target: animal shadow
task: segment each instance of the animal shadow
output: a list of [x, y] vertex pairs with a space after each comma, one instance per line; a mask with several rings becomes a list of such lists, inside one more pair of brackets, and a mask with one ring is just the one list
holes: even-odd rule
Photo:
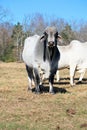
[[[49, 85], [47, 84], [43, 84], [45, 85], [40, 86], [40, 93], [49, 93]], [[54, 86], [55, 87], [53, 87], [55, 95], [57, 93], [70, 93], [64, 88], [59, 88]], [[33, 87], [32, 92], [35, 92], [35, 88], [34, 89]]]
[[[60, 78], [60, 80], [61, 81], [57, 82], [57, 84], [62, 85], [70, 84], [70, 78], [68, 77], [66, 78]], [[75, 82], [76, 80], [76, 85], [85, 84], [87, 84], [87, 78], [83, 78], [82, 81], [79, 81], [79, 78], [74, 78]]]
[[76, 84], [78, 85], [83, 84], [87, 84], [87, 78], [83, 78], [82, 81], [78, 81], [79, 79], [80, 78], [75, 78], [76, 82], [77, 80]]

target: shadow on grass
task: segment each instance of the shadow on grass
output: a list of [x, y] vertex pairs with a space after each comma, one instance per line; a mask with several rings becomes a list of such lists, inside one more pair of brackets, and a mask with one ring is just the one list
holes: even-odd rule
[[[66, 90], [67, 89], [61, 87], [60, 89], [58, 86], [59, 85], [69, 85], [70, 83], [70, 78], [66, 77], [68, 78], [60, 78], [60, 81], [59, 82], [55, 81], [54, 82], [54, 87], [53, 87], [55, 95], [57, 93], [70, 93], [70, 92]], [[47, 81], [46, 83], [47, 79], [44, 83], [43, 86], [40, 87], [40, 92], [43, 93], [48, 93], [49, 91], [49, 84]], [[76, 81], [76, 85], [87, 84], [87, 78], [85, 78], [80, 82], [78, 82], [79, 78], [75, 78], [74, 80]], [[32, 92], [35, 92], [35, 88], [34, 89], [33, 87]], [[66, 80], [66, 81], [62, 81], [65, 80]], [[68, 80], [69, 81], [67, 81], [67, 80]], [[56, 86], [56, 87], [55, 88], [55, 86]]]
[[[53, 88], [54, 90], [55, 95], [57, 93], [71, 93], [69, 92], [64, 88], [59, 88], [54, 86]], [[42, 86], [40, 86], [40, 92], [43, 93], [49, 93], [49, 84], [45, 83], [47, 84], [45, 84]], [[35, 92], [35, 88], [34, 89], [33, 87], [32, 92]]]
[[[57, 82], [57, 84], [62, 85], [70, 84], [70, 80], [70, 78], [68, 77], [66, 78], [60, 78], [60, 80], [61, 81]], [[79, 81], [79, 78], [74, 78], [74, 81], [76, 81], [76, 85], [85, 84], [87, 84], [87, 78], [83, 78], [82, 81]], [[62, 80], [66, 80], [67, 81], [64, 81]], [[69, 80], [68, 82], [67, 79], [68, 80]]]
[[[53, 87], [55, 95], [57, 93], [70, 93], [64, 88]], [[43, 92], [46, 92], [44, 93], [49, 92], [49, 86], [45, 86], [43, 89]]]

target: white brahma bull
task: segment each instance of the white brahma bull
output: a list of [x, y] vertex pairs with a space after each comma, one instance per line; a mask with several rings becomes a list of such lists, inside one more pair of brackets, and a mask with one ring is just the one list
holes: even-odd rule
[[[46, 77], [47, 78], [48, 76], [49, 80], [49, 84], [50, 86], [49, 91], [50, 93], [54, 93], [53, 89], [53, 85], [54, 77], [56, 73], [58, 66], [58, 61], [60, 57], [60, 55], [57, 47], [58, 41], [58, 37], [59, 37], [57, 29], [54, 27], [47, 27], [44, 32], [42, 36], [41, 37], [37, 35], [30, 37], [29, 37], [25, 40], [23, 52], [23, 60], [26, 66], [26, 69], [28, 73], [29, 80], [32, 81], [33, 79], [35, 86], [37, 94], [39, 91], [40, 93], [40, 84], [41, 78], [40, 73], [38, 68], [40, 65], [40, 68], [44, 70]], [[31, 84], [30, 87], [31, 89]]]
[[[80, 81], [81, 81], [85, 73], [87, 66], [87, 42], [83, 43], [81, 43], [81, 42], [77, 40], [73, 40], [69, 45], [65, 46], [59, 46], [59, 45], [57, 46], [60, 53], [60, 58], [58, 64], [58, 69], [70, 68], [70, 83], [72, 87], [75, 83], [74, 82], [74, 77], [76, 70], [80, 72], [81, 74], [79, 80]], [[59, 75], [58, 73], [60, 72], [57, 72], [57, 80], [59, 80]]]

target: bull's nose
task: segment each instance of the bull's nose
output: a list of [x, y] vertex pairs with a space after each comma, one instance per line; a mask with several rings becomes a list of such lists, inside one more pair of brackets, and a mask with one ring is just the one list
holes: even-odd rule
[[53, 41], [49, 41], [51, 42], [48, 42], [49, 47], [50, 46], [54, 46], [54, 42]]

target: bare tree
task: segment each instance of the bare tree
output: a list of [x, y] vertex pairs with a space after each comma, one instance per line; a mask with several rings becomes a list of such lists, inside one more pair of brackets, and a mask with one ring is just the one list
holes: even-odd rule
[[0, 6], [0, 23], [4, 21], [3, 20], [7, 17], [8, 11], [9, 10], [2, 8], [4, 7]]
[[81, 41], [85, 41], [83, 42], [87, 41], [87, 24], [84, 24], [80, 29], [79, 33]]
[[23, 24], [22, 22], [23, 30], [25, 33], [25, 37], [27, 37], [31, 35], [32, 35], [31, 29], [30, 28], [30, 24], [32, 17], [33, 16], [27, 15], [25, 17], [24, 15]]
[[41, 35], [43, 31], [47, 25], [47, 24], [44, 19], [44, 17], [40, 14], [35, 14], [35, 15], [31, 20], [30, 27], [30, 31], [31, 29], [33, 34], [38, 33], [36, 34]]
[[59, 34], [60, 33], [64, 30], [65, 26], [67, 23], [64, 19], [60, 18], [55, 18], [50, 20], [50, 25], [52, 26], [56, 26], [58, 29]]
[[47, 23], [44, 18], [43, 15], [42, 15], [38, 13], [35, 14], [30, 16], [30, 15], [25, 16], [23, 23], [23, 27], [25, 32], [26, 30], [29, 34], [30, 35], [36, 34], [41, 35], [43, 31], [47, 25]]
[[23, 43], [25, 34], [24, 35], [23, 28], [23, 27], [19, 22], [14, 26], [12, 36], [13, 41], [16, 51], [16, 56], [17, 60], [21, 60], [20, 61], [22, 60], [21, 56]]
[[9, 23], [4, 23], [0, 25], [0, 57], [5, 57], [6, 52], [8, 48], [10, 45], [11, 41], [12, 27]]

